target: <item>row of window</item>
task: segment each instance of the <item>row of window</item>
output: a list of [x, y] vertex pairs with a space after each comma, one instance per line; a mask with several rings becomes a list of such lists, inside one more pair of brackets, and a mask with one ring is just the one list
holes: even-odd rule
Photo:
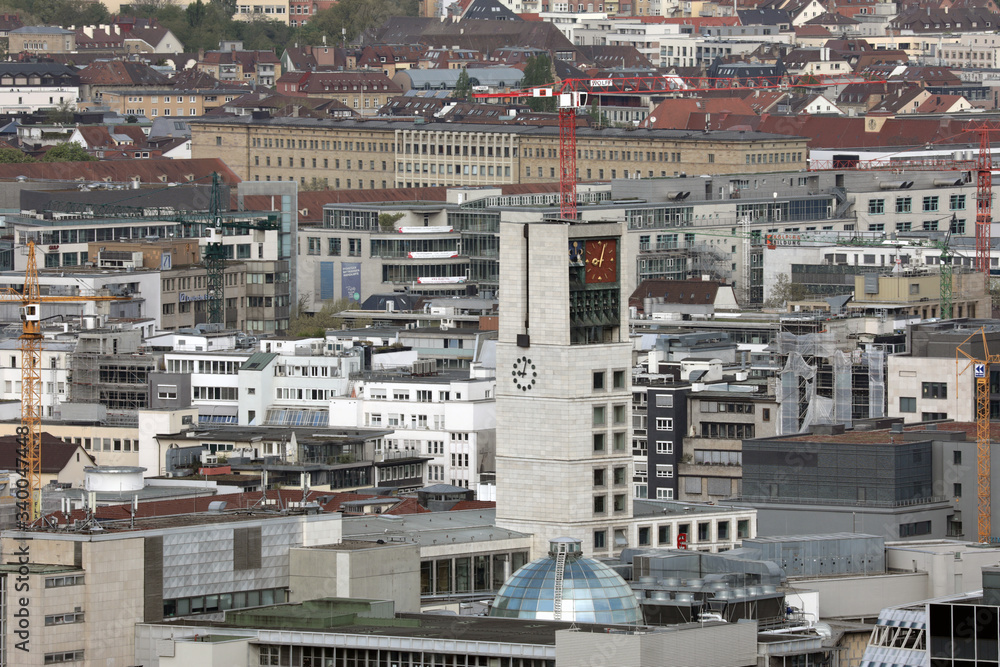
[[[885, 214], [886, 198], [873, 198], [868, 201], [868, 214], [873, 215]], [[966, 194], [951, 194], [949, 200], [949, 211], [961, 211], [966, 210]], [[940, 196], [923, 196], [922, 201], [922, 212], [938, 212]], [[895, 202], [895, 213], [912, 213], [912, 197], [896, 197]]]
[[74, 444], [82, 445], [87, 450], [100, 451], [133, 452], [138, 452], [139, 448], [139, 444], [138, 439], [116, 438], [73, 438]]
[[395, 667], [479, 667], [490, 665], [497, 667], [553, 667], [553, 660], [510, 657], [496, 658], [464, 654], [448, 654], [437, 652], [424, 652], [417, 650], [389, 651], [379, 648], [345, 648], [275, 645], [261, 645], [259, 649], [259, 658], [257, 663], [261, 666], [316, 667], [356, 667], [389, 664]]
[[[627, 419], [627, 406], [624, 404], [615, 404], [612, 408], [613, 425], [622, 425], [626, 423]], [[605, 426], [607, 423], [606, 419], [607, 409], [605, 405], [593, 406], [593, 418], [592, 425], [595, 427]]]
[[[711, 522], [698, 522], [696, 527], [697, 535], [692, 534], [691, 524], [685, 523], [677, 525], [677, 535], [685, 535], [688, 542], [712, 542], [712, 531]], [[671, 525], [661, 525], [656, 527], [657, 539], [657, 546], [676, 546], [673, 541], [677, 537], [673, 534]], [[729, 520], [719, 520], [716, 525], [716, 541], [722, 541], [731, 539], [731, 525]], [[652, 546], [652, 527], [639, 527], [638, 532], [638, 546]], [[741, 518], [737, 523], [737, 539], [750, 539], [750, 520]]]
[[769, 164], [791, 162], [802, 162], [803, 152], [779, 152], [781, 153], [749, 154], [745, 156], [745, 164], [749, 165], [754, 164]]
[[238, 387], [202, 386], [194, 386], [192, 389], [192, 398], [195, 400], [218, 400], [237, 401], [239, 392]]
[[44, 616], [44, 624], [47, 626], [61, 625], [66, 624], [79, 623], [84, 621], [84, 613], [81, 611], [75, 611], [71, 613], [50, 615]]
[[[628, 508], [627, 499], [627, 493], [613, 494], [613, 510], [615, 514], [626, 512]], [[593, 513], [596, 515], [602, 515], [607, 513], [607, 495], [595, 495], [593, 498]]]
[[259, 590], [188, 597], [164, 600], [163, 605], [163, 614], [165, 618], [185, 616], [203, 613], [218, 613], [226, 610], [286, 603], [287, 599], [286, 589], [280, 588]]

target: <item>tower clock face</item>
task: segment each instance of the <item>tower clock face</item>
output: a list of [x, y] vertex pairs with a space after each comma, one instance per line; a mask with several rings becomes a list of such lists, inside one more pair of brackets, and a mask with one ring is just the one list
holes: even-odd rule
[[531, 389], [535, 384], [537, 377], [536, 367], [533, 363], [531, 359], [525, 356], [521, 356], [514, 361], [512, 371], [512, 380], [515, 388], [524, 391]]
[[585, 248], [585, 282], [589, 284], [602, 283], [617, 283], [617, 241], [613, 239], [598, 239], [596, 240], [587, 240]]

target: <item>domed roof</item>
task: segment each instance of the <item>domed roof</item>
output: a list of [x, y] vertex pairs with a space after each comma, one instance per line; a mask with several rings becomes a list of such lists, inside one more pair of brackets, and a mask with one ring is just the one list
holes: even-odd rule
[[[641, 614], [636, 596], [624, 579], [609, 567], [595, 560], [581, 557], [581, 540], [569, 538], [559, 538], [550, 542], [549, 556], [532, 561], [516, 571], [498, 592], [490, 612], [493, 617], [558, 620], [595, 623], [635, 624], [641, 621]], [[556, 595], [557, 588], [561, 588], [561, 595]], [[561, 587], [557, 587], [557, 581], [561, 581]]]

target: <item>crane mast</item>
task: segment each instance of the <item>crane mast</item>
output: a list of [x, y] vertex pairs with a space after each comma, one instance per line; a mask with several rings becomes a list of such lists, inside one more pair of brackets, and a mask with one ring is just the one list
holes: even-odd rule
[[24, 457], [23, 466], [28, 485], [27, 517], [23, 517], [20, 496], [17, 509], [18, 523], [22, 524], [22, 517], [33, 522], [41, 513], [41, 454], [40, 450], [42, 406], [41, 389], [41, 341], [40, 298], [34, 242], [29, 240], [27, 263], [20, 312], [22, 323], [22, 333], [19, 338], [20, 344], [22, 372], [21, 424], [18, 430], [19, 460]]
[[16, 522], [19, 528], [26, 528], [41, 515], [41, 421], [43, 408], [41, 394], [41, 360], [42, 340], [40, 308], [42, 302], [87, 302], [129, 300], [129, 296], [96, 295], [90, 296], [43, 296], [40, 292], [34, 239], [27, 239], [28, 254], [23, 289], [19, 292], [10, 288], [0, 289], [0, 302], [18, 303], [22, 325], [22, 333], [19, 338], [22, 371], [21, 392], [21, 421], [17, 431], [18, 450], [17, 455], [18, 471], [25, 481], [19, 484], [16, 493]]

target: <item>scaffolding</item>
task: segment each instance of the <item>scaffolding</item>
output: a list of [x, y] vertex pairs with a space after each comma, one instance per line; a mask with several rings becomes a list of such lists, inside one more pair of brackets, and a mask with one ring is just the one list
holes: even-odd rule
[[156, 359], [140, 350], [141, 336], [138, 330], [126, 331], [100, 331], [81, 333], [75, 351], [70, 355], [68, 382], [70, 403], [105, 406], [104, 421], [109, 425], [134, 426], [138, 424], [138, 410], [148, 408], [150, 404], [149, 375], [157, 369]]
[[814, 424], [841, 424], [850, 428], [856, 419], [885, 416], [885, 350], [879, 345], [869, 345], [863, 350], [846, 351], [839, 349], [834, 334], [827, 332], [800, 334], [780, 332], [777, 338], [778, 353], [786, 359], [780, 374], [778, 435], [787, 435], [805, 432]]

